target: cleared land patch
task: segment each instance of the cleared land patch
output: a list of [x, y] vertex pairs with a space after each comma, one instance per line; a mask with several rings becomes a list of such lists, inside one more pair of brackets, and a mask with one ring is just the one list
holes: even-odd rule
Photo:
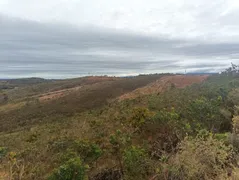
[[127, 99], [133, 99], [142, 95], [147, 95], [156, 93], [160, 93], [166, 91], [170, 86], [174, 86], [177, 88], [183, 88], [187, 86], [191, 85], [195, 83], [199, 83], [207, 79], [208, 77], [208, 75], [176, 75], [174, 76], [167, 76], [163, 77], [158, 80], [143, 87], [137, 89], [129, 93], [127, 93], [119, 97], [120, 102], [121, 101]]

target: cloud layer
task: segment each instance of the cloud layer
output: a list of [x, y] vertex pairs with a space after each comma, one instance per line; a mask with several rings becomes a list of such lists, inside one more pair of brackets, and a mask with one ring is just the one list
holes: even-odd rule
[[0, 0], [0, 47], [0, 78], [11, 78], [36, 76], [47, 78], [65, 78], [89, 75], [129, 75], [143, 73], [182, 72], [217, 72], [227, 67], [231, 62], [239, 63], [239, 24], [237, 20], [239, 3], [234, 0], [210, 2], [204, 0], [186, 1], [174, 1], [162, 2], [150, 0], [147, 4], [140, 0], [126, 3], [126, 0], [118, 1], [102, 0], [100, 5], [93, 0], [86, 1], [62, 0], [42, 1], [40, 5], [37, 1], [21, 0], [21, 4], [15, 0]]

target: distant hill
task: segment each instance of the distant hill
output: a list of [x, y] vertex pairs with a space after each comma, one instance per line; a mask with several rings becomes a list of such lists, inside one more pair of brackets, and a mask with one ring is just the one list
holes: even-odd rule
[[208, 75], [219, 74], [217, 73], [213, 73], [199, 72], [190, 72], [185, 74], [190, 75]]
[[33, 85], [42, 83], [47, 82], [52, 80], [47, 80], [42, 78], [38, 78], [32, 77], [33, 78], [28, 78], [12, 79], [0, 79], [0, 90], [3, 89], [13, 89], [17, 87], [20, 87], [28, 85]]

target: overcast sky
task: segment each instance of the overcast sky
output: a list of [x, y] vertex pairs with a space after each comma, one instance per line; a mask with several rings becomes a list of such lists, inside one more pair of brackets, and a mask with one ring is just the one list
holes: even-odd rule
[[229, 66], [231, 62], [239, 64], [239, 0], [233, 0], [133, 0], [0, 0], [0, 78], [40, 77], [47, 78], [65, 78], [89, 75], [133, 75], [141, 73], [184, 72], [217, 72]]

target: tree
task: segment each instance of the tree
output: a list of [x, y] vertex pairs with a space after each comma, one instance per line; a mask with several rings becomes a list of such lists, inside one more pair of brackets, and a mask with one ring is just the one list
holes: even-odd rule
[[239, 72], [239, 68], [238, 65], [236, 65], [232, 63], [231, 62], [231, 67], [227, 68], [223, 73], [223, 74], [227, 74], [229, 76], [237, 76]]

